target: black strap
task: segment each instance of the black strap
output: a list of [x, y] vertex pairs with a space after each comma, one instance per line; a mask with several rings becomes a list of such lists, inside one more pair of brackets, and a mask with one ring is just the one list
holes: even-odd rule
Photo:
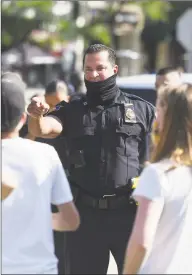
[[86, 194], [82, 193], [80, 193], [77, 200], [78, 201], [92, 208], [99, 209], [117, 209], [123, 207], [127, 205], [127, 206], [131, 204], [135, 204], [134, 200], [130, 197], [125, 195], [121, 196], [113, 195], [103, 196], [103, 198], [97, 199], [90, 196]]

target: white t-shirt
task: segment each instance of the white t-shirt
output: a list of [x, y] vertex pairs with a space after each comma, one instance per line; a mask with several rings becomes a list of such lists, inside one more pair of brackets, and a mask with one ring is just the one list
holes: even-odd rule
[[57, 205], [69, 202], [73, 199], [69, 185], [61, 163], [57, 153], [52, 146], [29, 140], [20, 138], [2, 139], [2, 171], [9, 169], [16, 179], [18, 183], [18, 187], [13, 191], [11, 195], [2, 202], [2, 274], [57, 274], [57, 259], [54, 254], [53, 233], [52, 229], [51, 208], [51, 203]]
[[164, 204], [163, 210], [159, 222], [152, 247], [148, 252], [138, 274], [192, 274], [192, 168], [181, 166], [166, 173], [165, 171], [169, 169], [174, 164], [169, 160], [165, 160], [158, 163], [152, 164], [145, 168], [140, 178], [138, 186], [132, 196], [143, 196], [153, 201], [158, 200]]

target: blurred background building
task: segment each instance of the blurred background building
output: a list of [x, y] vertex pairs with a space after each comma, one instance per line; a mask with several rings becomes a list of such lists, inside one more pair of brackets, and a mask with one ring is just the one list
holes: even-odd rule
[[11, 70], [19, 72], [26, 82], [29, 88], [34, 88], [43, 89], [50, 79], [59, 78], [73, 84], [77, 91], [82, 90], [82, 60], [85, 47], [93, 43], [103, 43], [116, 49], [117, 53], [120, 76], [125, 76], [143, 73], [153, 73], [161, 67], [171, 65], [182, 67], [187, 72], [192, 72], [192, 1], [109, 1], [31, 1], [1, 0], [1, 7], [2, 25], [1, 38], [2, 70]]

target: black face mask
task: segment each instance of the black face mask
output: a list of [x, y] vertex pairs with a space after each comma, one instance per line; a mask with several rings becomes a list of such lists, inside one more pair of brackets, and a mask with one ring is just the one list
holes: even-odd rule
[[118, 89], [117, 85], [116, 84], [116, 79], [117, 75], [115, 74], [103, 81], [96, 82], [92, 82], [85, 79], [85, 85], [87, 89], [87, 100], [89, 105], [95, 106], [99, 105], [103, 105], [107, 104], [111, 102], [115, 99]]

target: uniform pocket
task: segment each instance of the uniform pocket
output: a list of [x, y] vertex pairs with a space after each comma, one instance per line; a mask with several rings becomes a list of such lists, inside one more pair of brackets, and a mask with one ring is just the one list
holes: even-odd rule
[[116, 147], [117, 153], [121, 154], [122, 155], [128, 156], [132, 154], [133, 150], [137, 150], [138, 148], [137, 144], [140, 138], [141, 128], [139, 124], [125, 124], [127, 125], [117, 126], [116, 131]]
[[121, 134], [124, 134], [128, 136], [139, 136], [141, 132], [141, 128], [139, 124], [125, 124], [121, 126], [117, 126], [116, 129], [116, 133], [119, 134], [117, 133]]

